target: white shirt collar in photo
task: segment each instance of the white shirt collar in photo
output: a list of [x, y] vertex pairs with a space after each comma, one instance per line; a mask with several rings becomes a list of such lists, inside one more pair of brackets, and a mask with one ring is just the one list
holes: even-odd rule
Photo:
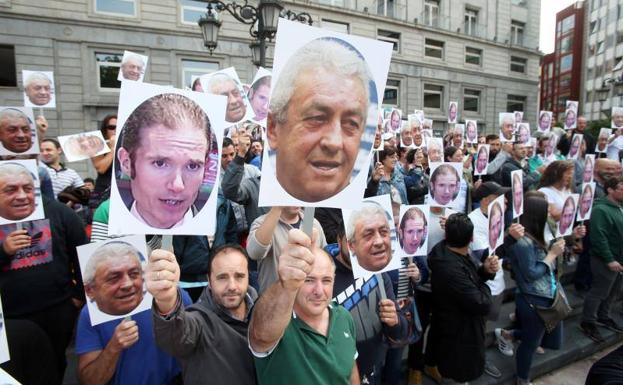
[[[138, 211], [136, 207], [136, 202], [135, 200], [132, 204], [130, 212], [136, 218], [142, 223], [148, 226], [153, 227], [145, 221]], [[183, 225], [186, 220], [192, 220], [193, 216], [191, 208], [189, 208], [182, 219], [170, 228], [175, 228]]]

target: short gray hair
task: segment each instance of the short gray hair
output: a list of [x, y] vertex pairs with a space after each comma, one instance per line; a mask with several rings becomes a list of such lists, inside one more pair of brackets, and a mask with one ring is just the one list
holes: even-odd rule
[[31, 171], [21, 164], [17, 163], [10, 162], [8, 163], [4, 163], [0, 164], [0, 180], [8, 176], [20, 175], [24, 175], [31, 179], [34, 186], [35, 180]]
[[364, 112], [364, 117], [367, 117], [369, 101], [369, 86], [372, 76], [365, 61], [355, 49], [342, 40], [321, 38], [309, 42], [295, 52], [290, 58], [282, 69], [271, 94], [270, 109], [277, 122], [283, 124], [287, 119], [287, 111], [290, 100], [295, 90], [299, 74], [314, 69], [321, 68], [341, 76], [357, 78], [364, 89], [366, 106]]
[[227, 81], [231, 81], [237, 89], [238, 88], [239, 88], [237, 83], [236, 80], [226, 73], [221, 72], [213, 75], [208, 78], [207, 84], [208, 92], [212, 93], [212, 87], [219, 84], [223, 83]]
[[30, 119], [25, 113], [20, 110], [16, 108], [6, 108], [0, 111], [0, 123], [5, 119], [15, 119], [20, 118], [24, 119], [28, 122], [29, 126], [31, 123]]
[[51, 86], [52, 83], [50, 79], [49, 79], [47, 75], [41, 72], [32, 72], [24, 81], [24, 88], [28, 88], [32, 82], [39, 80], [47, 81]]
[[83, 281], [85, 285], [92, 285], [95, 280], [95, 275], [98, 265], [106, 261], [122, 257], [129, 255], [135, 257], [142, 271], [141, 257], [140, 253], [134, 246], [126, 242], [120, 241], [111, 241], [97, 248], [90, 257], [85, 267], [83, 274]]
[[363, 218], [372, 216], [377, 215], [382, 215], [389, 223], [388, 214], [382, 206], [375, 202], [368, 201], [363, 203], [364, 206], [361, 208], [352, 212], [348, 220], [346, 231], [346, 237], [349, 242], [355, 242], [355, 229], [356, 223]]
[[134, 53], [130, 53], [132, 54], [128, 54], [126, 58], [122, 61], [121, 66], [125, 65], [127, 63], [132, 60], [140, 62], [141, 66], [144, 67], [145, 65], [145, 63], [142, 56]]

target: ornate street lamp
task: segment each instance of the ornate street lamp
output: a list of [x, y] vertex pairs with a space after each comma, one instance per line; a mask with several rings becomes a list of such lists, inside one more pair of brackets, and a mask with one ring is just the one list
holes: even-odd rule
[[225, 3], [219, 0], [207, 0], [208, 5], [206, 15], [200, 18], [198, 22], [203, 34], [204, 44], [208, 49], [211, 55], [218, 42], [218, 31], [221, 25], [221, 22], [218, 17], [218, 11], [225, 10], [241, 23], [250, 25], [249, 32], [250, 36], [256, 39], [250, 45], [253, 56], [253, 63], [260, 66], [266, 66], [266, 40], [272, 40], [276, 33], [279, 16], [311, 25], [313, 23], [311, 14], [304, 12], [298, 14], [289, 10], [284, 10], [283, 6], [279, 0], [259, 0], [257, 8], [248, 4], [248, 0], [244, 0], [244, 4], [239, 4], [235, 2], [229, 3]]

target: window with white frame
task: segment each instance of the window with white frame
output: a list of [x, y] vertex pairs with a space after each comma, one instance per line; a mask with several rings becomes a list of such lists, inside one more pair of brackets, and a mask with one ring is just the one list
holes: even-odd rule
[[423, 105], [425, 108], [436, 109], [442, 109], [442, 103], [444, 90], [444, 86], [433, 84], [424, 84]]
[[507, 94], [507, 106], [506, 111], [526, 111], [525, 108], [526, 100], [526, 96], [513, 95], [509, 94], [508, 96]]
[[465, 88], [463, 94], [463, 110], [466, 111], [474, 112], [478, 113], [480, 104], [481, 91], [476, 89], [469, 89]]
[[444, 58], [444, 43], [445, 42], [431, 39], [425, 39], [425, 56], [437, 58], [442, 59]]
[[328, 5], [340, 7], [344, 7], [344, 0], [318, 0], [318, 3], [326, 5]]
[[336, 32], [348, 34], [349, 32], [349, 25], [348, 23], [344, 23], [332, 21], [330, 20], [322, 19], [321, 23], [321, 27], [325, 29], [327, 29], [331, 31]]
[[395, 5], [395, 1], [393, 0], [377, 0], [377, 14], [380, 15], [390, 17], [394, 17]]
[[464, 18], [464, 34], [475, 36], [477, 32], [476, 29], [477, 28], [478, 10], [466, 8]]
[[121, 82], [117, 80], [123, 56], [123, 53], [99, 52], [95, 52], [95, 56], [98, 76], [98, 86], [100, 90], [118, 90], [121, 86]]
[[561, 56], [560, 63], [560, 68], [559, 73], [561, 73], [569, 71], [572, 69], [573, 59], [573, 54], [569, 54], [562, 57]]
[[471, 47], [466, 47], [465, 50], [465, 63], [474, 65], [481, 66], [482, 62], [482, 49]]
[[571, 15], [562, 20], [562, 27], [561, 34], [564, 34], [568, 32], [574, 28], [575, 20], [575, 15]]
[[136, 0], [94, 0], [95, 5], [94, 10], [97, 13], [99, 13], [117, 16], [130, 17], [137, 17], [136, 8]]
[[525, 23], [513, 20], [511, 22], [511, 44], [516, 45], [523, 45], [524, 37]]
[[190, 0], [179, 0], [180, 10], [180, 19], [181, 23], [190, 25], [197, 26], [198, 21], [201, 17], [205, 15], [207, 11], [207, 7], [206, 3], [198, 1]]
[[383, 105], [388, 106], [399, 107], [400, 84], [400, 80], [387, 79], [386, 86], [384, 92], [383, 101]]
[[399, 52], [400, 50], [400, 34], [401, 33], [384, 30], [379, 29], [377, 32], [377, 39], [383, 41], [391, 43], [393, 46], [393, 51]]
[[517, 57], [515, 56], [511, 56], [510, 65], [510, 71], [513, 72], [522, 73], [526, 73], [527, 62], [526, 58]]
[[424, 7], [424, 16], [423, 21], [425, 25], [435, 27], [439, 27], [439, 8], [440, 4], [439, 0], [425, 0]]
[[195, 79], [200, 76], [206, 74], [219, 70], [219, 63], [213, 62], [198, 61], [196, 60], [182, 59], [181, 62], [182, 74], [181, 72], [182, 80], [182, 87], [192, 88], [192, 84]]

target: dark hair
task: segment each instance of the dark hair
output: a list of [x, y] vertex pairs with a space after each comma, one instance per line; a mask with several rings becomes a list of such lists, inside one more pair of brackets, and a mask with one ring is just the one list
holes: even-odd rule
[[107, 128], [109, 125], [110, 120], [115, 119], [117, 119], [117, 114], [110, 114], [106, 116], [105, 116], [102, 122], [100, 127], [100, 131], [105, 139], [109, 139], [108, 135], [108, 131]]
[[[570, 170], [574, 170], [574, 165], [573, 161], [567, 160], [556, 160], [549, 164], [544, 171], [541, 178], [539, 182], [539, 188], [552, 186], [562, 179], [564, 173]], [[572, 186], [564, 186], [570, 189]]]
[[489, 143], [491, 141], [498, 140], [499, 138], [500, 137], [496, 134], [490, 134], [485, 137], [487, 143]]
[[379, 162], [383, 162], [386, 158], [393, 155], [397, 153], [397, 149], [393, 146], [385, 146], [383, 150], [381, 151], [379, 151]]
[[266, 75], [256, 80], [251, 86], [248, 92], [249, 98], [251, 98], [253, 93], [257, 91], [261, 86], [266, 86], [270, 88], [271, 86], [271, 75]]
[[232, 139], [228, 137], [224, 137], [222, 147], [223, 149], [230, 146], [235, 146], [233, 141]]
[[548, 202], [543, 193], [532, 191], [528, 191], [524, 197], [524, 207], [529, 207], [530, 209], [524, 211], [524, 214], [520, 218], [520, 224], [523, 225], [526, 232], [530, 237], [539, 243], [544, 248], [546, 247], [544, 239], [544, 231], [547, 220], [548, 212]]
[[236, 251], [242, 254], [245, 258], [247, 262], [247, 273], [249, 270], [249, 266], [248, 262], [249, 260], [249, 256], [247, 252], [243, 247], [238, 244], [234, 243], [227, 243], [216, 248], [212, 250], [210, 255], [208, 264], [207, 269], [207, 275], [209, 279], [212, 269], [212, 265], [215, 258], [221, 254], [226, 253], [230, 251]]
[[616, 190], [618, 185], [622, 183], [623, 183], [623, 176], [613, 176], [615, 177], [608, 178], [604, 183], [604, 192], [605, 190], [608, 195], [608, 189]]
[[406, 157], [407, 163], [413, 163], [414, 159], [415, 161], [415, 157], [417, 150], [418, 149], [410, 149], [407, 153]]
[[409, 147], [402, 147], [399, 142], [397, 150], [399, 157], [401, 157], [401, 156], [409, 151]]
[[450, 161], [449, 158], [453, 156], [456, 152], [460, 150], [460, 149], [454, 146], [447, 146], [444, 150], [444, 161], [448, 162]]
[[86, 183], [90, 183], [95, 184], [95, 180], [93, 178], [87, 177], [88, 178], [84, 178], [83, 182]]
[[56, 148], [57, 149], [61, 148], [60, 144], [58, 140], [53, 138], [45, 138], [40, 142], [48, 142], [53, 143]]
[[446, 244], [451, 247], [463, 247], [468, 246], [472, 238], [474, 227], [472, 222], [466, 214], [462, 213], [455, 213], [448, 217], [445, 224], [445, 234]]
[[202, 78], [198, 77], [193, 81], [191, 88], [194, 92], [199, 87], [197, 86], [201, 86], [201, 79]]
[[124, 125], [121, 146], [128, 152], [131, 163], [131, 180], [135, 177], [136, 152], [141, 144], [141, 139], [144, 135], [144, 129], [156, 125], [161, 125], [171, 130], [182, 129], [186, 130], [193, 129], [201, 131], [206, 139], [206, 154], [209, 153], [212, 143], [211, 125], [208, 117], [204, 110], [194, 101], [186, 96], [172, 93], [165, 93], [153, 96], [142, 102], [129, 116]]

